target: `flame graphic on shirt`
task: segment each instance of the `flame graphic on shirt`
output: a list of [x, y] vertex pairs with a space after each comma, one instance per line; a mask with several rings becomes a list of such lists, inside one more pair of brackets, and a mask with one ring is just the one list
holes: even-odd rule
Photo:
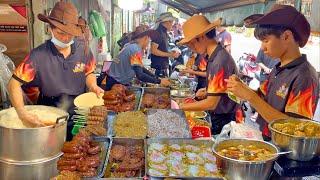
[[264, 96], [265, 94], [266, 96], [268, 89], [269, 80], [264, 81], [260, 86], [260, 89]]
[[27, 62], [29, 59], [29, 55], [28, 55], [19, 66], [15, 69], [14, 73], [17, 77], [26, 82], [31, 82], [34, 78], [36, 73], [34, 68], [33, 67], [31, 62]]
[[221, 69], [219, 72], [212, 77], [212, 75], [209, 75], [208, 80], [208, 93], [225, 93], [227, 88], [226, 83], [224, 80], [224, 69]]
[[199, 66], [198, 66], [200, 71], [206, 71], [207, 66], [207, 62], [203, 57], [200, 61]]
[[86, 64], [85, 69], [85, 74], [87, 75], [93, 72], [94, 72], [96, 65], [96, 63], [93, 57], [89, 62], [90, 63]]
[[315, 110], [316, 105], [315, 104], [315, 99], [316, 99], [313, 93], [314, 86], [310, 86], [309, 88], [304, 91], [299, 91], [299, 93], [295, 96], [293, 92], [290, 92], [290, 93], [285, 110], [287, 112], [289, 112], [297, 114], [308, 118], [312, 118]]
[[136, 53], [130, 57], [130, 61], [131, 65], [143, 65], [142, 57], [142, 53], [141, 52], [137, 52], [139, 53]]

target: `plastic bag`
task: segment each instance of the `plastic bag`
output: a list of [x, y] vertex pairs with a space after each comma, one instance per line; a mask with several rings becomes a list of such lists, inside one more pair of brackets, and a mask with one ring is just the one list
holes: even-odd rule
[[237, 123], [233, 121], [224, 126], [221, 132], [217, 137], [216, 140], [217, 142], [228, 139], [239, 139], [245, 138], [259, 140], [263, 140], [261, 131], [258, 130], [244, 123]]
[[7, 56], [2, 52], [6, 51], [6, 47], [4, 45], [0, 44], [0, 86], [1, 100], [0, 102], [7, 102], [9, 98], [8, 99], [7, 94], [8, 92], [6, 88], [9, 81], [12, 75], [12, 72], [15, 68], [13, 61]]

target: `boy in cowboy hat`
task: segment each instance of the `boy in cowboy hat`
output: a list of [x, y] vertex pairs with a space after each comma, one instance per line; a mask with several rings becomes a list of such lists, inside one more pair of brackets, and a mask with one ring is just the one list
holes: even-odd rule
[[182, 44], [186, 44], [194, 51], [202, 55], [207, 55], [208, 57], [206, 76], [207, 80], [207, 87], [197, 91], [197, 97], [205, 97], [203, 100], [188, 104], [181, 104], [180, 108], [184, 110], [199, 111], [212, 110], [211, 114], [212, 124], [212, 134], [219, 134], [223, 126], [233, 120], [235, 120], [235, 116], [237, 105], [234, 101], [230, 100], [226, 92], [227, 87], [224, 80], [233, 74], [237, 73], [237, 69], [234, 61], [230, 54], [215, 40], [215, 28], [220, 25], [220, 19], [210, 23], [206, 17], [202, 15], [194, 15], [183, 24], [183, 30], [185, 38], [178, 43]]
[[38, 99], [38, 104], [53, 106], [60, 106], [63, 99], [68, 99], [70, 104], [65, 108], [69, 110], [73, 105], [73, 98], [85, 92], [87, 87], [91, 91], [99, 94], [104, 91], [96, 85], [96, 77], [92, 74], [95, 68], [95, 60], [91, 52], [85, 53], [85, 43], [80, 43], [73, 38], [80, 36], [84, 36], [83, 27], [78, 22], [78, 11], [72, 3], [64, 2], [57, 2], [48, 17], [40, 13], [38, 17], [40, 20], [49, 24], [52, 38], [33, 50], [29, 54], [16, 69], [8, 85], [8, 89], [12, 105], [16, 110], [20, 119], [28, 126], [41, 126], [43, 125], [36, 115], [28, 113], [24, 107], [22, 85], [30, 85], [39, 87], [40, 91], [40, 95]]
[[251, 90], [235, 76], [230, 77], [227, 81], [228, 90], [238, 97], [245, 100], [249, 101], [252, 106], [256, 109], [259, 114], [257, 121], [265, 139], [270, 139], [270, 133], [268, 129], [268, 123], [274, 120], [287, 118], [290, 116], [295, 117], [312, 119], [314, 114], [316, 105], [318, 100], [319, 88], [317, 73], [307, 60], [306, 55], [300, 53], [299, 47], [304, 47], [307, 42], [310, 35], [310, 26], [306, 18], [292, 6], [282, 5], [277, 4], [272, 7], [271, 11], [265, 14], [251, 16], [256, 18], [250, 23], [256, 25], [254, 36], [262, 42], [261, 47], [265, 54], [274, 59], [279, 58], [280, 61], [271, 72], [268, 78], [260, 87], [257, 93]]
[[155, 30], [151, 30], [145, 25], [141, 25], [136, 27], [135, 31], [131, 33], [132, 38], [130, 43], [126, 44], [117, 57], [118, 61], [115, 61], [111, 64], [106, 84], [106, 90], [110, 90], [114, 84], [130, 85], [131, 82], [136, 76], [140, 81], [145, 82], [157, 84], [160, 84], [167, 87], [170, 83], [168, 79], [160, 79], [151, 73], [143, 67], [143, 61], [142, 57], [149, 43], [150, 37], [154, 38], [157, 36], [157, 32]]
[[169, 59], [170, 58], [176, 58], [180, 56], [181, 55], [177, 52], [173, 51], [169, 53], [169, 47], [168, 42], [169, 38], [167, 32], [171, 30], [174, 22], [176, 18], [174, 18], [170, 12], [165, 12], [167, 13], [162, 13], [156, 21], [155, 29], [159, 34], [159, 36], [158, 36], [152, 40], [151, 47], [151, 67], [155, 69], [157, 69], [156, 70], [155, 74], [159, 77], [168, 77]]

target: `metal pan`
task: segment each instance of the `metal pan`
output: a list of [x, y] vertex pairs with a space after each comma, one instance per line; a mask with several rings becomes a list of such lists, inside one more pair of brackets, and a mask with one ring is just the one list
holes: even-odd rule
[[145, 106], [144, 108], [142, 103], [143, 97], [144, 95], [148, 93], [152, 94], [159, 95], [165, 94], [169, 96], [167, 97], [171, 97], [170, 94], [170, 89], [168, 88], [151, 88], [145, 87], [147, 88], [143, 88], [143, 94], [140, 100], [140, 106], [139, 104], [140, 110], [146, 110]]
[[176, 90], [172, 90], [170, 91], [171, 97], [178, 98], [193, 98], [195, 97], [195, 93], [189, 89], [178, 89]]
[[135, 109], [133, 110], [140, 110], [140, 104], [142, 97], [143, 93], [143, 89], [138, 87], [134, 87], [130, 86], [132, 87], [128, 87], [128, 90], [131, 92], [135, 93], [136, 97], [135, 98]]
[[[197, 120], [204, 121], [208, 123], [209, 127], [212, 127], [211, 117], [209, 113], [210, 112], [205, 111], [200, 111], [205, 113], [203, 113], [203, 116], [195, 117], [191, 117], [192, 119]], [[194, 112], [198, 112], [196, 111], [190, 111], [191, 113]]]
[[[192, 136], [191, 134], [189, 125], [186, 119], [186, 117], [184, 111], [175, 109], [172, 109], [168, 110], [164, 110], [166, 111], [178, 114], [184, 121], [185, 122], [183, 126], [182, 127], [178, 127], [186, 130], [189, 132], [189, 135], [185, 137], [180, 137], [183, 138], [191, 138]], [[157, 112], [159, 110], [155, 109], [149, 109], [147, 112], [148, 131], [148, 136], [151, 137], [150, 133], [149, 135], [149, 130], [151, 130], [150, 127], [149, 122], [150, 124], [150, 115], [151, 115]], [[152, 137], [155, 138], [169, 138], [167, 137]]]
[[[185, 145], [204, 146], [212, 147], [214, 143], [212, 140], [197, 140], [173, 138], [164, 138], [162, 139], [147, 139], [146, 142], [146, 154], [148, 153], [148, 149], [150, 145], [150, 144], [155, 143], [166, 144], [170, 145], [174, 144]], [[150, 165], [146, 164], [146, 169], [147, 175], [151, 177], [151, 179], [156, 179], [161, 178], [161, 179], [165, 178], [169, 178], [188, 179], [204, 179], [219, 180], [223, 180], [223, 178], [221, 177], [199, 177], [181, 176], [152, 176], [149, 172], [149, 166]], [[149, 162], [149, 158], [150, 157], [146, 156], [146, 161]]]
[[98, 168], [97, 169], [97, 176], [93, 177], [83, 177], [86, 178], [99, 178], [103, 177], [105, 169], [105, 164], [106, 164], [108, 160], [109, 152], [111, 144], [111, 140], [110, 138], [100, 137], [94, 137], [94, 141], [97, 142], [99, 142], [99, 144], [102, 148], [102, 151], [100, 153], [100, 162], [101, 162]]
[[[115, 113], [111, 119], [111, 116], [109, 120], [108, 118], [108, 124], [109, 122], [108, 127], [108, 137], [124, 138], [141, 138], [139, 137], [118, 137], [115, 132], [114, 127], [114, 125], [116, 121], [117, 116]], [[148, 130], [148, 124], [146, 124], [147, 128], [147, 132]], [[145, 137], [140, 137], [143, 138], [147, 138]], [[145, 118], [147, 118], [146, 116]]]
[[139, 175], [137, 176], [139, 177], [121, 178], [116, 178], [110, 177], [111, 173], [110, 170], [112, 165], [110, 161], [110, 154], [111, 148], [115, 145], [121, 145], [128, 146], [139, 145], [143, 147], [144, 150], [145, 148], [145, 140], [143, 139], [138, 139], [120, 138], [113, 138], [111, 142], [111, 146], [109, 147], [108, 154], [108, 160], [106, 165], [105, 163], [104, 179], [113, 179], [117, 180], [124, 179], [143, 179], [145, 176], [145, 171], [146, 173], [145, 165], [141, 170]]

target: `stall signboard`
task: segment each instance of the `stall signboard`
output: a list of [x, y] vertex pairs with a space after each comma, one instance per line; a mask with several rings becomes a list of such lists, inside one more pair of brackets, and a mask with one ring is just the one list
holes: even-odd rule
[[24, 33], [22, 32], [27, 32], [27, 26], [25, 25], [13, 25], [15, 24], [10, 25], [10, 24], [8, 25], [0, 24], [0, 32], [17, 32], [17, 33], [19, 32]]

